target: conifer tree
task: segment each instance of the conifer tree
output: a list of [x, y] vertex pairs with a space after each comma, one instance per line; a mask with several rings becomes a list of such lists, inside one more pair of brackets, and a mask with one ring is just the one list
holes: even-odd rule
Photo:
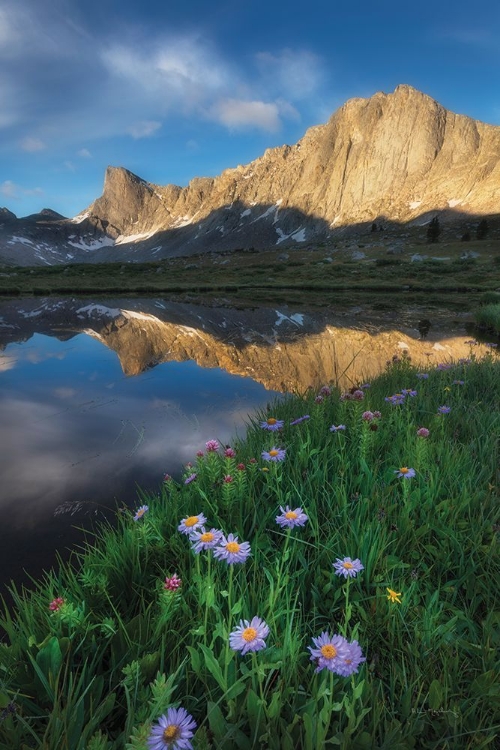
[[439, 242], [439, 238], [441, 230], [438, 217], [436, 215], [430, 222], [427, 229], [427, 239], [429, 243], [435, 243]]

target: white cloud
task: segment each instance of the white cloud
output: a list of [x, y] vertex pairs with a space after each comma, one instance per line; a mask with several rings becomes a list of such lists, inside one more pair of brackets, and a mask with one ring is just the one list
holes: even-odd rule
[[21, 146], [22, 150], [31, 153], [40, 151], [45, 149], [46, 145], [41, 139], [33, 137], [25, 137], [21, 142]]
[[65, 168], [72, 172], [75, 172], [76, 170], [74, 163], [69, 160], [65, 160], [64, 163]]
[[135, 139], [139, 139], [149, 137], [153, 135], [161, 126], [161, 122], [155, 121], [141, 121], [134, 124], [127, 129], [127, 132]]
[[306, 50], [292, 50], [287, 48], [276, 54], [265, 52], [257, 53], [255, 57], [257, 65], [266, 82], [272, 91], [277, 91], [282, 96], [295, 101], [312, 97], [323, 82], [324, 78], [323, 68], [319, 57]]
[[275, 132], [279, 130], [281, 125], [281, 121], [279, 115], [279, 106], [275, 103], [268, 103], [261, 101], [246, 101], [235, 99], [225, 99], [217, 102], [210, 108], [210, 117], [232, 130], [238, 130], [252, 128], [257, 128], [269, 132]]
[[81, 148], [77, 153], [78, 156], [85, 159], [89, 159], [92, 158], [92, 154], [89, 150], [85, 148]]
[[18, 198], [19, 188], [16, 184], [9, 180], [5, 180], [0, 186], [0, 193], [5, 197], [13, 199]]

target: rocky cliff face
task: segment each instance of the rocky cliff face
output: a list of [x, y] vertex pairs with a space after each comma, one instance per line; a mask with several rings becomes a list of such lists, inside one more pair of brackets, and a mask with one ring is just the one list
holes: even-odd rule
[[[296, 145], [270, 149], [252, 163], [227, 170], [215, 178], [195, 178], [185, 187], [152, 185], [123, 168], [109, 167], [106, 172], [103, 195], [78, 217], [65, 223], [78, 237], [70, 246], [79, 252], [66, 260], [81, 260], [92, 250], [92, 261], [124, 259], [144, 260], [214, 250], [225, 250], [246, 247], [276, 247], [327, 239], [345, 227], [374, 221], [426, 223], [437, 211], [450, 222], [454, 216], [498, 214], [500, 203], [500, 129], [448, 111], [430, 97], [404, 84], [390, 94], [378, 93], [368, 99], [351, 99], [335, 113], [326, 124], [310, 128]], [[12, 229], [12, 217], [4, 217], [4, 232]]]

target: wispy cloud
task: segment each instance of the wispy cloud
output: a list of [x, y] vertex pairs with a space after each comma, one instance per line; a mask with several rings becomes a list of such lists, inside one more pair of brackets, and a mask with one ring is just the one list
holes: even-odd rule
[[31, 153], [37, 152], [46, 149], [46, 145], [41, 139], [33, 137], [25, 137], [20, 144], [22, 150]]
[[280, 128], [280, 119], [278, 106], [274, 103], [267, 103], [260, 101], [246, 101], [234, 99], [225, 99], [217, 102], [210, 108], [210, 116], [215, 120], [232, 130], [238, 130], [252, 128], [254, 127], [269, 132], [277, 132]]
[[142, 121], [135, 123], [128, 128], [128, 132], [134, 139], [138, 139], [150, 137], [161, 128], [161, 122], [155, 121]]
[[92, 158], [92, 154], [89, 150], [85, 148], [82, 148], [77, 151], [77, 155], [82, 158], [87, 159], [88, 159]]
[[5, 197], [11, 200], [17, 200], [25, 196], [43, 195], [44, 191], [40, 187], [32, 188], [23, 188], [10, 180], [6, 180], [0, 184], [0, 194]]

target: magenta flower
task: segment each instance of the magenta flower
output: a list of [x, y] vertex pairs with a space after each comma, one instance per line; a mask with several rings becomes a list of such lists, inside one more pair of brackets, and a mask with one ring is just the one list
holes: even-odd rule
[[284, 460], [286, 456], [286, 449], [279, 449], [274, 446], [271, 450], [267, 451], [262, 451], [261, 455], [264, 460], [275, 462], [279, 462]]
[[199, 515], [190, 516], [182, 520], [178, 527], [178, 531], [186, 535], [192, 535], [190, 534], [195, 531], [200, 527], [205, 525], [207, 520], [201, 512]]
[[439, 414], [447, 414], [451, 411], [451, 407], [444, 405], [440, 406], [439, 406], [437, 411], [438, 411]]
[[356, 640], [349, 643], [348, 642], [349, 654], [346, 658], [341, 658], [338, 665], [336, 667], [335, 672], [341, 676], [348, 677], [358, 672], [358, 668], [362, 662], [366, 661], [366, 659], [363, 655], [361, 648]]
[[363, 390], [357, 389], [355, 389], [352, 393], [352, 399], [354, 400], [358, 400], [360, 401], [364, 399], [364, 394]]
[[230, 534], [226, 537], [222, 535], [218, 545], [214, 549], [214, 557], [218, 559], [223, 560], [228, 564], [240, 563], [244, 563], [251, 554], [250, 545], [248, 542], [239, 542], [238, 537]]
[[382, 416], [381, 412], [377, 410], [376, 409], [373, 413], [374, 417], [378, 419], [380, 419]]
[[365, 568], [359, 559], [352, 560], [350, 557], [346, 557], [342, 560], [338, 557], [333, 565], [335, 570], [335, 574], [341, 576], [343, 575], [345, 578], [352, 577], [356, 577], [358, 572], [362, 571]]
[[223, 479], [223, 481], [225, 484], [229, 484], [233, 482], [233, 478], [232, 475], [225, 475]]
[[270, 416], [267, 420], [260, 422], [261, 428], [270, 431], [277, 431], [284, 427], [284, 420], [278, 420]]
[[398, 478], [402, 477], [406, 479], [409, 479], [416, 476], [416, 472], [413, 468], [403, 467], [402, 467], [398, 470], [394, 470], [394, 473], [396, 473]]
[[328, 429], [332, 432], [346, 431], [346, 426], [342, 424], [336, 426], [334, 425], [333, 425]]
[[430, 434], [430, 432], [427, 428], [423, 427], [422, 427], [418, 429], [416, 435], [422, 438], [428, 438]]
[[236, 452], [233, 448], [229, 447], [227, 447], [224, 451], [224, 457], [229, 458], [233, 458], [236, 456]]
[[143, 518], [146, 513], [148, 512], [149, 508], [147, 505], [143, 505], [138, 509], [137, 510], [135, 515], [133, 519], [134, 521], [138, 521], [139, 519]]
[[319, 672], [325, 668], [333, 672], [337, 672], [338, 668], [343, 668], [345, 660], [349, 658], [350, 654], [349, 644], [345, 638], [339, 635], [330, 636], [328, 632], [324, 631], [319, 637], [312, 639], [315, 647], [307, 647], [311, 653], [310, 660], [316, 662], [317, 666], [315, 672]]
[[219, 442], [215, 439], [211, 439], [205, 443], [207, 452], [215, 452], [219, 450], [220, 446]]
[[65, 602], [64, 598], [60, 597], [58, 597], [51, 601], [49, 605], [49, 609], [51, 612], [55, 612], [62, 608], [64, 606]]
[[330, 396], [331, 394], [331, 388], [328, 386], [323, 386], [320, 390], [320, 394], [324, 396]]
[[285, 509], [280, 505], [281, 515], [276, 517], [276, 523], [282, 527], [293, 528], [296, 526], [302, 526], [308, 521], [308, 516], [304, 513], [300, 507], [293, 510], [287, 505]]
[[171, 577], [165, 577], [164, 589], [170, 591], [174, 592], [178, 590], [182, 584], [182, 580], [174, 573]]
[[239, 626], [230, 634], [229, 639], [231, 649], [235, 651], [240, 651], [243, 656], [249, 651], [255, 652], [266, 648], [265, 638], [269, 635], [269, 629], [266, 623], [258, 617], [253, 617], [251, 621], [245, 620], [240, 620]]
[[165, 475], [164, 473], [163, 481], [164, 483], [168, 483], [168, 482], [172, 481], [172, 477], [170, 474], [166, 473]]
[[314, 400], [315, 402], [315, 403], [319, 404], [323, 402], [324, 400], [324, 396], [320, 395], [317, 395]]
[[192, 543], [192, 548], [195, 553], [198, 554], [202, 551], [213, 548], [218, 545], [223, 536], [223, 532], [216, 529], [212, 529], [207, 532], [203, 526], [201, 529], [194, 531], [190, 534], [190, 539]]
[[245, 471], [245, 467], [246, 468], [244, 463], [238, 463], [236, 467], [238, 471]]
[[375, 417], [374, 413], [370, 411], [364, 411], [362, 415], [362, 419], [369, 422], [373, 421], [373, 420]]
[[190, 739], [192, 738], [197, 725], [192, 716], [183, 708], [169, 708], [166, 715], [162, 715], [157, 722], [152, 728], [147, 743], [149, 750], [192, 750], [192, 745]]
[[290, 424], [291, 426], [299, 424], [304, 421], [308, 420], [310, 417], [310, 415], [305, 415], [303, 416], [298, 418], [290, 422]]
[[204, 452], [200, 450], [196, 452], [196, 456], [199, 458], [205, 457], [204, 456]]

